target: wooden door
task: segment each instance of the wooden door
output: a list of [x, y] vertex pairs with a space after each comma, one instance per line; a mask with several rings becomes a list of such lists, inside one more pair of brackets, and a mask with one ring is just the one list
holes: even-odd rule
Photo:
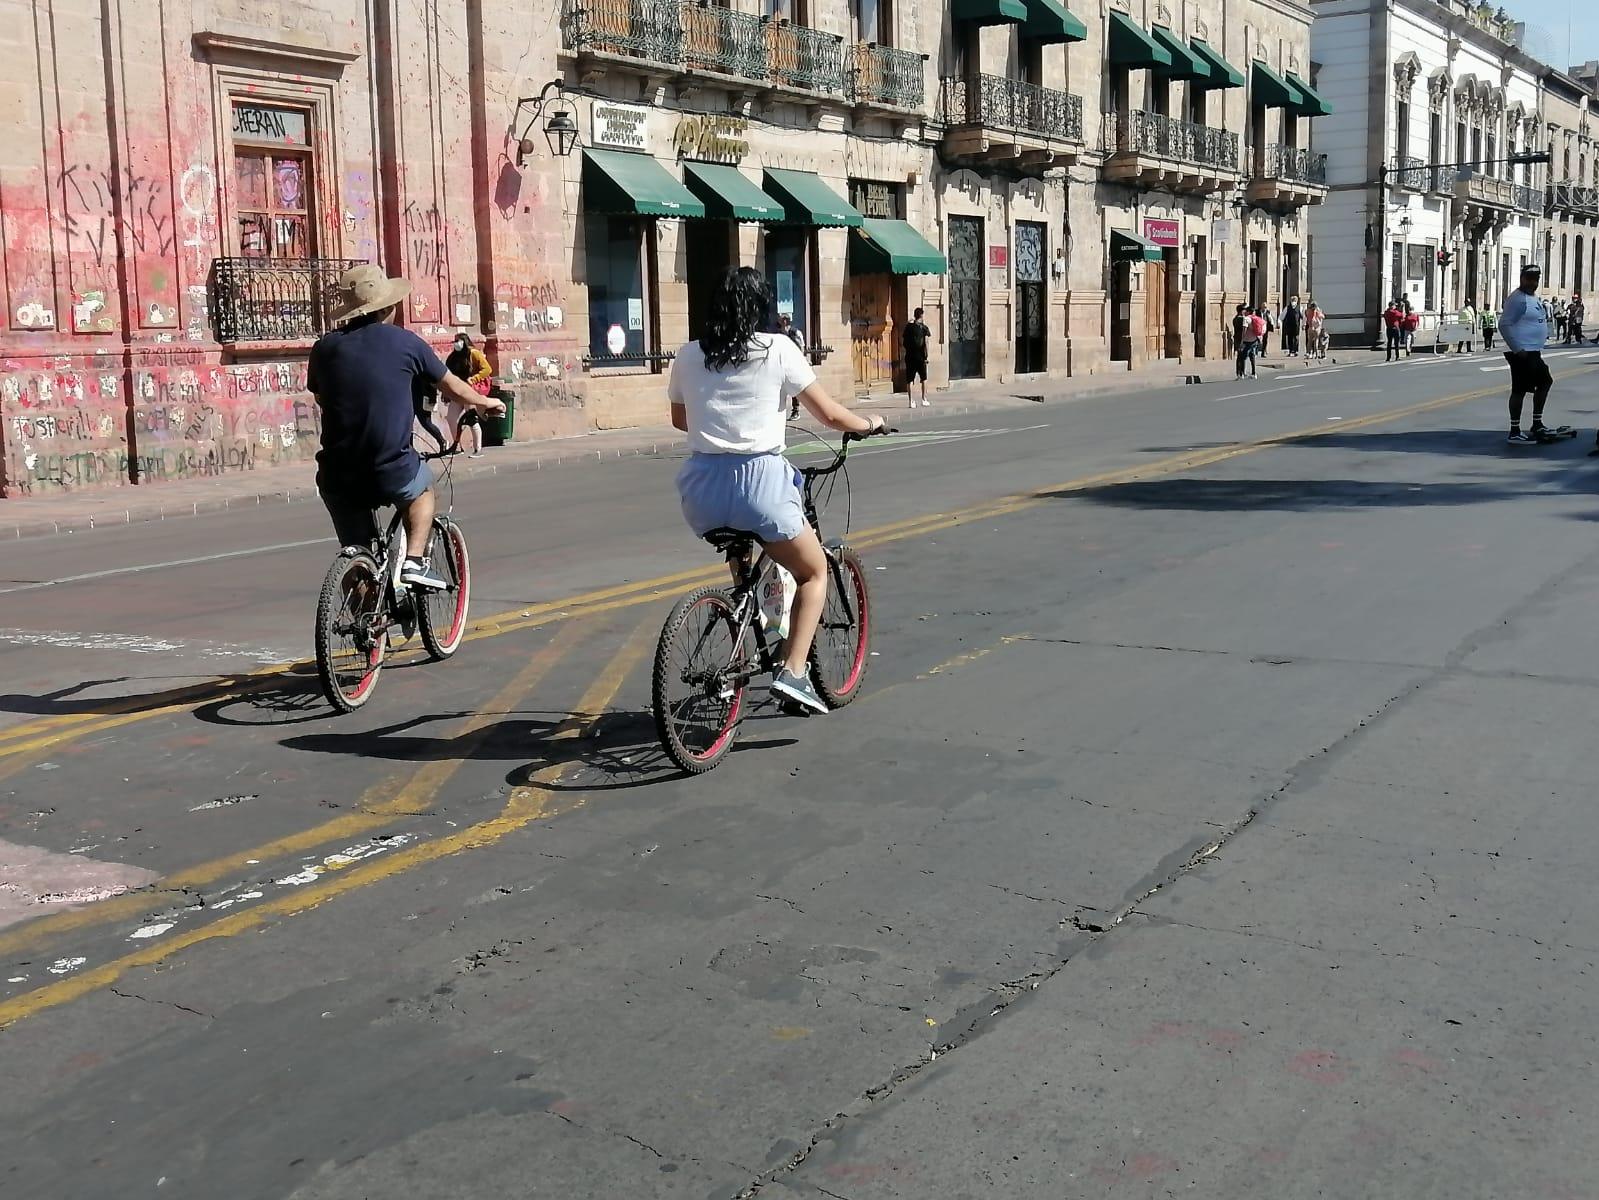
[[854, 383], [858, 391], [892, 387], [892, 344], [891, 331], [892, 277], [886, 274], [858, 275], [850, 276], [850, 295], [851, 358]]
[[1144, 278], [1145, 334], [1145, 359], [1156, 360], [1165, 358], [1167, 314], [1166, 278], [1167, 270], [1165, 262], [1147, 262], [1143, 264]]

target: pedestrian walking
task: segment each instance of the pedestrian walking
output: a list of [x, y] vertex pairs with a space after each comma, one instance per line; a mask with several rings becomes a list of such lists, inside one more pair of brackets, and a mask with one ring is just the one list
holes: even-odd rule
[[[476, 347], [467, 333], [458, 333], [453, 348], [444, 363], [449, 372], [464, 381], [480, 396], [487, 396], [491, 393], [492, 367], [484, 353]], [[467, 406], [453, 399], [447, 407], [447, 420], [458, 438], [466, 437], [466, 431], [470, 430], [471, 458], [482, 457], [482, 430], [480, 422], [462, 423], [462, 418], [468, 410]]]
[[1419, 317], [1408, 300], [1402, 302], [1403, 314], [1401, 322], [1402, 341], [1405, 356], [1408, 357], [1413, 351], [1416, 331], [1419, 327]]
[[1278, 322], [1274, 308], [1270, 304], [1257, 306], [1252, 311], [1254, 316], [1258, 318], [1264, 331], [1259, 334], [1257, 352], [1260, 358], [1264, 358], [1268, 356], [1271, 335], [1278, 329]]
[[926, 394], [930, 335], [931, 331], [923, 321], [924, 309], [920, 308], [915, 309], [911, 321], [906, 324], [902, 332], [901, 342], [905, 366], [909, 404], [913, 408], [917, 406], [917, 400], [911, 389], [919, 378], [921, 386], [920, 402], [922, 406], [931, 406]]
[[1479, 320], [1477, 311], [1472, 298], [1467, 298], [1458, 315], [1458, 322], [1464, 327], [1467, 337], [1462, 341], [1456, 343], [1456, 353], [1473, 353], [1474, 339]]
[[[1499, 323], [1506, 346], [1504, 356], [1510, 367], [1511, 377], [1508, 407], [1510, 421], [1509, 444], [1517, 445], [1537, 442], [1547, 431], [1542, 418], [1553, 380], [1549, 368], [1541, 355], [1550, 334], [1546, 311], [1535, 295], [1541, 280], [1541, 268], [1536, 264], [1528, 264], [1521, 269], [1520, 287], [1507, 298]], [[1534, 398], [1530, 431], [1522, 432], [1521, 425], [1524, 397], [1530, 392]]]
[[1307, 362], [1312, 358], [1319, 360], [1325, 359], [1327, 337], [1324, 312], [1312, 298], [1305, 309], [1305, 357]]
[[1292, 296], [1282, 314], [1283, 349], [1285, 354], [1291, 357], [1299, 354], [1302, 330], [1304, 323], [1304, 315], [1297, 296]]
[[1385, 362], [1390, 362], [1400, 357], [1402, 348], [1402, 325], [1404, 313], [1398, 299], [1394, 299], [1384, 311], [1381, 318], [1386, 334], [1386, 355]]
[[1239, 303], [1232, 323], [1234, 344], [1236, 356], [1236, 379], [1244, 379], [1246, 365], [1250, 377], [1254, 378], [1257, 374], [1255, 355], [1258, 339], [1256, 318], [1249, 307]]
[[1484, 306], [1480, 312], [1480, 319], [1484, 342], [1485, 350], [1493, 350], [1497, 323], [1495, 314], [1490, 307]]
[[1585, 307], [1580, 294], [1574, 294], [1571, 302], [1567, 310], [1567, 322], [1566, 345], [1574, 341], [1579, 345], [1584, 341], [1583, 327], [1585, 322]]
[[[791, 315], [787, 313], [779, 313], [777, 320], [777, 332], [791, 341], [803, 352], [806, 348], [804, 336], [801, 330], [793, 324]], [[789, 420], [793, 421], [798, 418], [800, 409], [800, 402], [797, 395], [790, 402]]]

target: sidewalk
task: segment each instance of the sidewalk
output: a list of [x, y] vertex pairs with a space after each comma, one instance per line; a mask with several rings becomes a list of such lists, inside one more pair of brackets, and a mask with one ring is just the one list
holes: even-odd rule
[[[84, 531], [118, 525], [175, 519], [245, 507], [317, 501], [314, 463], [309, 460], [263, 471], [236, 473], [205, 479], [0, 500], [0, 540]], [[905, 395], [874, 397], [851, 405], [862, 412], [890, 415], [895, 425], [932, 418], [1063, 402], [1116, 393], [1174, 386], [1192, 379], [1202, 385], [1234, 382], [1231, 360], [1209, 360], [1197, 363], [1164, 363], [1139, 370], [1056, 380], [1030, 377], [1004, 384], [986, 381], [958, 382], [931, 394], [932, 406], [910, 409]], [[655, 427], [600, 431], [575, 437], [513, 443], [486, 449], [482, 459], [456, 458], [453, 469], [457, 481], [676, 450], [682, 435], [666, 424]], [[1289, 374], [1307, 369], [1301, 362], [1271, 357], [1261, 364], [1263, 374]], [[1353, 350], [1329, 356], [1325, 366], [1370, 360], [1369, 351]]]

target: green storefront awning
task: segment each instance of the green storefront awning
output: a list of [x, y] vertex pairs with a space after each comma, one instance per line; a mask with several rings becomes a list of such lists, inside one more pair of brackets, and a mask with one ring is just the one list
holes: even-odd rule
[[711, 218], [755, 222], [784, 220], [784, 208], [734, 166], [688, 162], [684, 166], [686, 186], [704, 205], [707, 216]]
[[1159, 73], [1169, 78], [1192, 80], [1202, 83], [1210, 77], [1210, 67], [1167, 27], [1157, 24], [1150, 27], [1153, 38], [1170, 56], [1173, 64], [1168, 68], [1162, 68]]
[[947, 275], [948, 264], [945, 256], [906, 221], [864, 217], [861, 226], [850, 236], [849, 267], [852, 274], [933, 275]]
[[1024, 0], [954, 0], [951, 10], [954, 20], [983, 26], [1024, 23], [1028, 17], [1028, 8]]
[[1257, 61], [1252, 64], [1252, 100], [1266, 107], [1275, 107], [1297, 111], [1303, 103], [1303, 98], [1297, 89], [1261, 62]]
[[1326, 100], [1298, 75], [1292, 72], [1287, 72], [1286, 81], [1301, 94], [1303, 101], [1297, 110], [1300, 115], [1307, 117], [1320, 117], [1332, 115], [1332, 107]]
[[1169, 68], [1173, 65], [1171, 55], [1128, 15], [1113, 9], [1109, 14], [1108, 60], [1114, 65], [1137, 69]]
[[1163, 262], [1164, 256], [1162, 248], [1137, 235], [1117, 230], [1111, 230], [1110, 255], [1112, 263], [1133, 262]]
[[766, 168], [763, 189], [784, 206], [786, 223], [827, 227], [859, 227], [863, 220], [863, 215], [836, 193], [815, 173], [795, 170]]
[[1026, 0], [1027, 18], [1020, 29], [1021, 37], [1043, 44], [1058, 44], [1087, 40], [1087, 29], [1084, 23], [1056, 0]]
[[1204, 40], [1196, 37], [1190, 40], [1191, 48], [1197, 56], [1205, 61], [1210, 69], [1210, 76], [1204, 83], [1205, 87], [1215, 89], [1236, 88], [1245, 86], [1246, 81], [1243, 73], [1232, 66]]
[[583, 168], [584, 209], [589, 212], [674, 217], [702, 217], [706, 215], [704, 205], [655, 159], [647, 155], [626, 152], [585, 149]]

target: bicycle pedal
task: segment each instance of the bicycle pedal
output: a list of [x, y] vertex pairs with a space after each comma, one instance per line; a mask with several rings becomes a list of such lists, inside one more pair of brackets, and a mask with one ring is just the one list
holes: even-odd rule
[[812, 710], [808, 707], [792, 700], [785, 699], [778, 702], [778, 710], [784, 715], [794, 717], [803, 717], [808, 718], [814, 715]]

